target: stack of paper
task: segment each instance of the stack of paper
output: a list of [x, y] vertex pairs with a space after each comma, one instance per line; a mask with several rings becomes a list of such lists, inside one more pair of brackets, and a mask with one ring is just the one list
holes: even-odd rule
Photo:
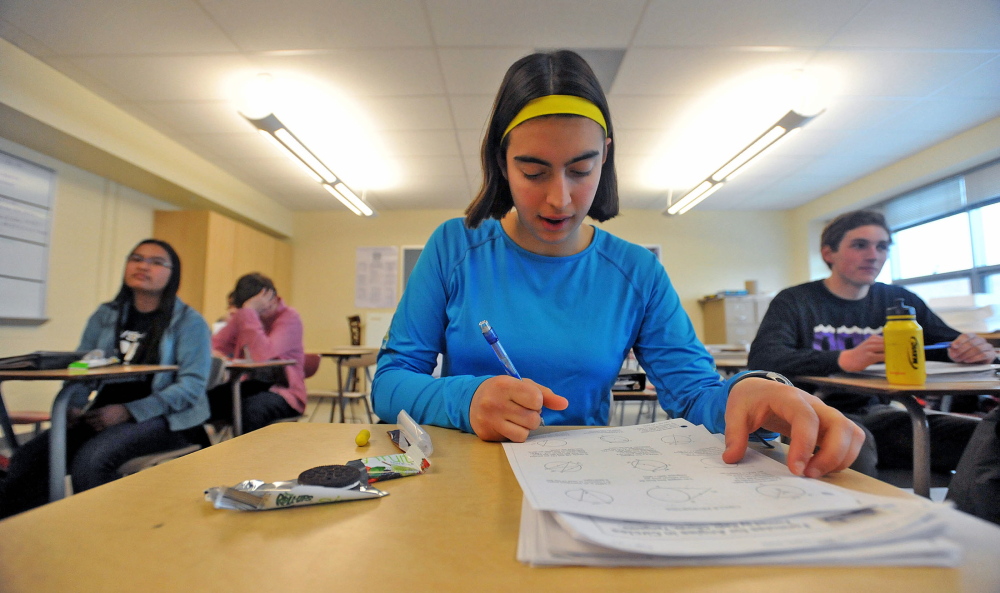
[[723, 447], [717, 436], [680, 418], [652, 424], [560, 432], [533, 436], [524, 443], [504, 444], [508, 459], [525, 495], [521, 518], [518, 559], [534, 565], [668, 566], [742, 564], [820, 564], [956, 566], [960, 558], [960, 547], [944, 538], [943, 508], [922, 499], [876, 497], [843, 489], [824, 482], [793, 476], [784, 465], [750, 449], [741, 463], [726, 465], [721, 459]]
[[[990, 364], [962, 364], [939, 361], [926, 361], [927, 382], [972, 382], [989, 381], [994, 382], [998, 380], [997, 373], [1000, 365]], [[886, 378], [886, 368], [884, 363], [871, 365], [857, 374]]]

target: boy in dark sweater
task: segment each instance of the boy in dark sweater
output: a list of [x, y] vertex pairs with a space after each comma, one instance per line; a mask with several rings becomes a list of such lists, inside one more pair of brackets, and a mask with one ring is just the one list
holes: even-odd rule
[[[855, 211], [841, 215], [828, 224], [821, 235], [821, 254], [831, 271], [829, 278], [784, 289], [772, 300], [749, 352], [749, 368], [775, 371], [790, 377], [798, 375], [828, 375], [841, 372], [860, 372], [870, 365], [885, 361], [882, 332], [887, 310], [899, 298], [916, 310], [916, 320], [923, 328], [925, 343], [951, 342], [949, 349], [935, 351], [940, 359], [961, 363], [986, 363], [994, 360], [995, 352], [990, 344], [975, 334], [962, 334], [945, 324], [919, 297], [902, 287], [883, 284], [875, 281], [886, 260], [891, 239], [884, 217], [877, 212]], [[823, 399], [867, 430], [877, 450], [877, 468], [912, 468], [912, 430], [909, 414], [874, 397], [848, 394], [832, 394]], [[934, 471], [947, 472], [954, 469], [976, 425], [976, 420], [940, 414], [929, 415], [931, 442], [931, 466]], [[864, 449], [854, 468], [874, 475], [875, 452], [866, 441], [870, 463], [866, 466]]]

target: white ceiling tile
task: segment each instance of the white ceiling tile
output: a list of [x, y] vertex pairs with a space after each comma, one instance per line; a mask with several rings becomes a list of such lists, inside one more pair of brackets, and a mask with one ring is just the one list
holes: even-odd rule
[[351, 97], [443, 94], [445, 89], [435, 52], [429, 49], [367, 49], [333, 50], [297, 53], [255, 54], [254, 61], [261, 70], [275, 75], [308, 76], [320, 84], [332, 87], [340, 93]]
[[73, 59], [74, 63], [84, 71], [120, 93], [130, 101], [151, 101], [174, 100], [185, 101], [234, 100], [238, 91], [238, 83], [256, 74], [258, 70], [247, 58], [237, 55], [199, 55], [193, 56], [105, 57], [87, 57]]
[[854, 96], [852, 97], [836, 97], [827, 105], [826, 110], [810, 121], [807, 125], [809, 130], [838, 131], [865, 130], [896, 116], [917, 103], [918, 99], [903, 99], [891, 97], [868, 97]]
[[76, 4], [58, 0], [0, 0], [0, 36], [289, 208], [343, 208], [249, 128], [235, 113], [237, 84], [262, 70], [314, 78], [353, 100], [371, 121], [401, 175], [398, 187], [368, 193], [377, 208], [464, 208], [480, 184], [479, 146], [499, 83], [512, 62], [538, 48], [575, 47], [584, 50], [627, 50], [609, 96], [615, 127], [616, 164], [623, 208], [663, 209], [667, 192], [647, 186], [650, 156], [740, 78], [805, 69], [836, 82], [826, 111], [787, 144], [710, 199], [705, 209], [788, 208], [815, 198], [1000, 114], [1000, 54], [997, 0], [964, 0], [952, 4], [931, 0], [576, 0], [288, 0], [279, 6], [263, 0], [94, 0]]
[[199, 0], [205, 9], [236, 44], [245, 51], [320, 49], [360, 47], [426, 47], [430, 45], [431, 37], [419, 0], [287, 0], [277, 4], [270, 0]]
[[517, 60], [533, 51], [530, 47], [512, 48], [467, 48], [457, 49], [443, 48], [438, 51], [448, 93], [459, 95], [480, 95], [495, 96], [508, 68]]
[[767, 51], [709, 48], [698, 50], [694, 49], [638, 48], [627, 52], [611, 92], [617, 95], [684, 95], [712, 93], [742, 77], [789, 73], [804, 67], [811, 54], [807, 52], [784, 50]]
[[[479, 190], [482, 184], [484, 178], [482, 170], [481, 157], [477, 156], [463, 156], [463, 167], [465, 172], [465, 176], [472, 191], [474, 192]], [[474, 194], [470, 193], [469, 201], [473, 198]]]
[[377, 130], [431, 130], [452, 129], [452, 120], [447, 98], [442, 96], [385, 97], [369, 97], [364, 100], [363, 107], [371, 118]]
[[879, 127], [879, 131], [902, 132], [915, 131], [952, 132], [966, 130], [996, 117], [1000, 114], [1000, 101], [993, 99], [940, 99], [932, 98], [920, 102]]
[[610, 95], [608, 99], [615, 131], [619, 133], [623, 130], [628, 129], [662, 130], [670, 126], [677, 116], [689, 107], [691, 103], [697, 100], [694, 95], [658, 95], [654, 96], [618, 95]]
[[785, 177], [817, 160], [817, 156], [809, 155], [803, 155], [795, 150], [795, 142], [799, 139], [793, 138], [786, 143], [775, 148], [775, 152], [766, 155], [746, 166], [745, 170], [731, 181], [727, 183], [735, 187], [743, 185], [750, 185], [764, 181], [768, 178], [775, 179]]
[[629, 44], [643, 11], [645, 0], [617, 0], [610, 2], [599, 0], [518, 0], [499, 2], [492, 0], [425, 0], [435, 40], [439, 46], [524, 46], [538, 48], [624, 48]]
[[[632, 129], [628, 128], [623, 129], [619, 127], [615, 129], [614, 141], [616, 158], [619, 164], [624, 157], [630, 160], [640, 160], [652, 153], [663, 144], [666, 134], [661, 130]], [[628, 157], [639, 157], [639, 159], [633, 159]]]
[[458, 142], [455, 132], [451, 130], [424, 130], [416, 131], [406, 130], [404, 131], [385, 131], [380, 134], [389, 156], [393, 157], [430, 156], [456, 156], [460, 155]]
[[222, 33], [207, 14], [193, 0], [88, 0], [84, 2], [61, 2], [47, 9], [34, 0], [3, 0], [4, 18], [15, 26], [31, 32], [34, 37], [60, 55], [143, 55], [235, 52], [237, 48]]
[[947, 97], [977, 99], [992, 99], [1000, 101], [1000, 54], [989, 62], [961, 76], [934, 94], [934, 98], [943, 98]]
[[838, 150], [846, 150], [860, 156], [881, 157], [892, 159], [885, 164], [900, 160], [905, 157], [920, 151], [946, 138], [948, 134], [944, 134], [937, 131], [925, 131], [913, 130], [901, 131], [878, 127], [870, 130], [835, 147]]
[[460, 149], [460, 154], [464, 157], [472, 157], [478, 160], [480, 155], [483, 136], [483, 132], [478, 130], [458, 130], [457, 132]]
[[830, 43], [830, 47], [965, 50], [989, 49], [1000, 50], [1000, 4], [994, 0], [963, 0], [956, 2], [944, 2], [937, 0], [872, 0]]
[[736, 2], [728, 0], [653, 0], [649, 4], [634, 38], [633, 47], [654, 46], [780, 46], [805, 48], [822, 46], [866, 4], [867, 0], [843, 0], [832, 2], [825, 0], [747, 0]]
[[924, 97], [950, 84], [959, 77], [992, 59], [993, 54], [978, 52], [937, 52], [870, 50], [848, 51], [833, 50], [821, 52], [809, 63], [809, 67], [836, 72], [840, 82], [839, 95], [878, 97]]
[[479, 134], [484, 134], [491, 114], [496, 92], [488, 95], [450, 95], [450, 102], [456, 128], [460, 130], [475, 130]]
[[415, 180], [433, 177], [447, 177], [460, 176], [464, 177], [465, 171], [462, 157], [457, 155], [443, 156], [421, 155], [413, 155], [399, 160], [408, 180]]

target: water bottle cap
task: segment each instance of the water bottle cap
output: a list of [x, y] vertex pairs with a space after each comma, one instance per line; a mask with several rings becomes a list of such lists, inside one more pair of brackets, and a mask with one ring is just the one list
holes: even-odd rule
[[906, 305], [903, 298], [897, 298], [894, 306], [887, 309], [887, 316], [915, 316], [915, 311], [914, 307]]

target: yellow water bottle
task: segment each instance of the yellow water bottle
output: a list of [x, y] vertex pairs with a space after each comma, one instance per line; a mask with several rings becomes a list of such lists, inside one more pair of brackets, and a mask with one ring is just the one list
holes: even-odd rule
[[904, 299], [898, 298], [894, 307], [887, 309], [887, 321], [883, 329], [885, 353], [886, 376], [889, 383], [907, 385], [923, 385], [926, 380], [926, 367], [922, 328], [916, 321], [914, 308], [904, 304]]

